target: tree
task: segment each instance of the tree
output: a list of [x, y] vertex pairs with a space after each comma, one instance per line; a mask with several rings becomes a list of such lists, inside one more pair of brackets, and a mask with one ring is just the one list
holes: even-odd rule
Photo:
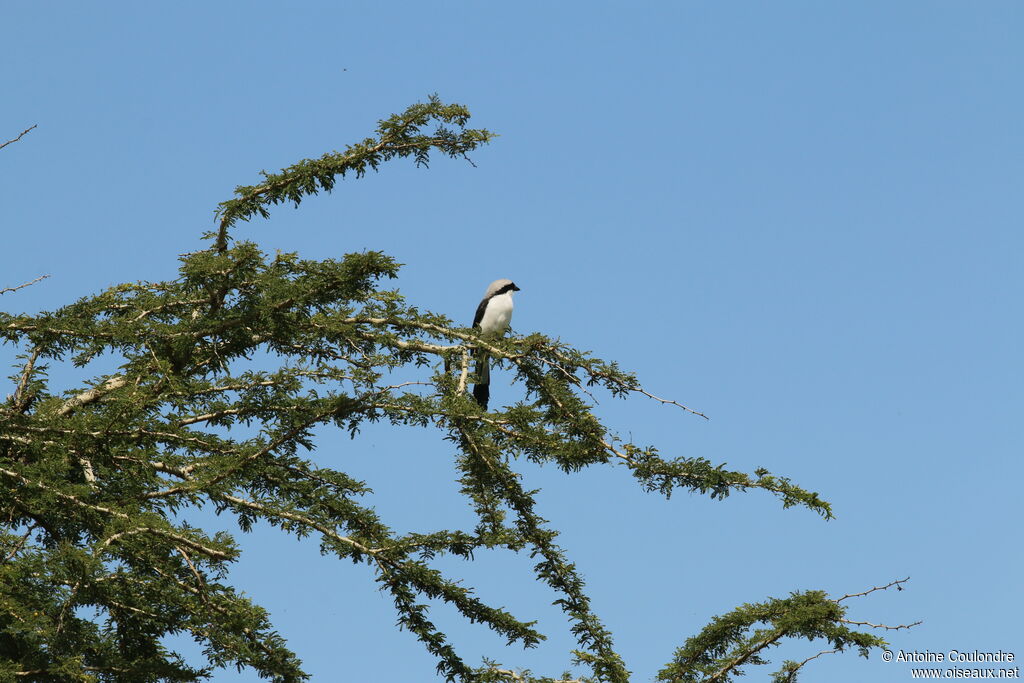
[[[382, 252], [352, 253], [339, 260], [307, 261], [294, 254], [264, 255], [254, 243], [232, 239], [231, 229], [255, 216], [269, 217], [269, 207], [332, 189], [339, 177], [362, 175], [395, 158], [408, 158], [425, 167], [432, 153], [461, 158], [494, 138], [487, 130], [467, 128], [469, 111], [433, 97], [379, 123], [375, 137], [269, 175], [220, 205], [209, 247], [181, 257], [179, 278], [169, 282], [123, 284], [40, 315], [0, 313], [3, 340], [23, 350], [8, 399], [0, 410], [0, 512], [4, 525], [0, 539], [0, 679], [5, 680], [75, 681], [193, 681], [227, 665], [245, 666], [274, 681], [296, 681], [308, 677], [260, 607], [234, 590], [225, 578], [239, 551], [230, 534], [208, 534], [187, 522], [189, 510], [206, 504], [235, 517], [242, 531], [261, 519], [289, 534], [318, 537], [324, 552], [365, 565], [393, 600], [400, 624], [423, 643], [448, 681], [550, 680], [488, 662], [474, 667], [464, 661], [430, 619], [425, 599], [441, 600], [513, 642], [530, 648], [544, 637], [533, 625], [475, 598], [471, 590], [431, 566], [433, 557], [503, 549], [536, 557], [535, 577], [552, 588], [578, 642], [575, 660], [590, 670], [585, 680], [627, 682], [628, 670], [590, 604], [583, 582], [513, 467], [518, 460], [550, 463], [568, 472], [615, 462], [629, 468], [642, 488], [668, 496], [680, 488], [723, 499], [732, 492], [759, 489], [829, 519], [832, 508], [817, 495], [767, 471], [735, 472], [701, 458], [668, 458], [615, 437], [598, 419], [586, 399], [592, 390], [656, 398], [620, 367], [539, 334], [486, 340], [442, 316], [418, 310], [380, 282], [397, 275], [398, 265]], [[355, 435], [362, 424], [377, 421], [439, 429], [453, 445], [453, 466], [479, 521], [474, 528], [403, 534], [387, 527], [359, 498], [369, 487], [342, 472], [317, 466], [302, 455], [314, 446], [314, 428], [332, 424]], [[846, 617], [847, 598], [806, 591], [735, 609], [686, 642], [658, 676], [665, 681], [729, 681], [783, 638], [825, 638], [834, 650], [856, 648], [863, 654], [885, 642]], [[474, 350], [512, 368], [523, 398], [500, 410], [484, 411], [466, 393]], [[53, 386], [46, 371], [55, 363], [86, 367], [114, 356], [119, 368], [71, 390]], [[204, 644], [208, 662], [189, 662], [160, 643], [164, 634], [186, 632]], [[388, 384], [389, 373], [404, 366], [418, 369], [421, 381]], [[775, 679], [790, 682], [811, 658], [783, 664]], [[254, 354], [267, 360], [266, 370], [241, 368]]]

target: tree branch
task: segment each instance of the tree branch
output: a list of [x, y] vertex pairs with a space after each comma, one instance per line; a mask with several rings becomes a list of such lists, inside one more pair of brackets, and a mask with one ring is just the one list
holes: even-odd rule
[[856, 621], [844, 619], [839, 619], [838, 621], [845, 624], [861, 626], [867, 626], [873, 628], [889, 630], [895, 630], [908, 629], [924, 623], [920, 620], [909, 624], [903, 624], [895, 626], [892, 626], [884, 624], [877, 624], [865, 621]]
[[21, 140], [27, 133], [36, 128], [38, 124], [34, 124], [20, 133], [17, 137], [0, 144], [0, 149], [17, 142]]
[[[193, 540], [166, 530], [149, 527], [136, 527], [113, 535], [104, 540], [104, 545], [109, 545], [120, 538], [138, 533], [147, 533], [167, 538], [188, 546], [202, 553], [219, 560], [230, 560], [235, 558], [236, 554], [230, 553], [207, 547]], [[4, 468], [0, 468], [0, 473], [26, 485], [33, 486], [46, 492], [51, 495], [80, 507], [102, 513], [123, 520], [130, 521], [131, 517], [127, 514], [107, 507], [91, 504], [81, 500], [75, 496], [61, 492], [39, 481], [31, 480], [14, 471]]]
[[24, 283], [18, 286], [0, 289], [0, 295], [10, 292], [13, 292], [32, 285], [42, 280], [49, 278], [51, 276], [48, 274], [39, 276], [32, 280]]
[[767, 647], [775, 644], [787, 634], [784, 629], [775, 629], [755, 644], [752, 648], [747, 650], [732, 660], [731, 660], [701, 683], [710, 683], [723, 680], [723, 678], [737, 667], [741, 665]]
[[38, 523], [33, 523], [15, 546], [0, 562], [0, 564], [5, 564], [15, 557], [21, 550], [24, 546], [33, 531], [38, 527]]
[[899, 590], [903, 590], [902, 585], [910, 580], [909, 576], [902, 579], [895, 580], [882, 586], [876, 586], [859, 593], [849, 594], [842, 596], [834, 601], [838, 603], [849, 598], [865, 596], [876, 591], [882, 590], [886, 590], [894, 586]]
[[41, 350], [39, 346], [35, 346], [26, 363], [12, 398], [12, 406], [14, 410], [23, 414], [31, 402], [31, 396], [25, 396], [25, 391]]
[[794, 663], [791, 667], [782, 669], [786, 672], [786, 679], [787, 683], [794, 681], [798, 671], [811, 661], [824, 655], [836, 653], [840, 651], [836, 649], [831, 649], [827, 650], [823, 650], [814, 655], [810, 656], [798, 663]]
[[100, 400], [105, 395], [126, 385], [128, 381], [122, 376], [118, 375], [108, 379], [99, 387], [94, 388], [81, 393], [67, 400], [57, 411], [57, 415], [63, 417], [68, 415], [78, 408]]
[[126, 537], [138, 534], [148, 534], [166, 538], [187, 546], [198, 552], [216, 560], [227, 561], [235, 559], [236, 555], [206, 546], [186, 537], [165, 530], [152, 527], [136, 527], [109, 536], [104, 540], [103, 545], [108, 546]]

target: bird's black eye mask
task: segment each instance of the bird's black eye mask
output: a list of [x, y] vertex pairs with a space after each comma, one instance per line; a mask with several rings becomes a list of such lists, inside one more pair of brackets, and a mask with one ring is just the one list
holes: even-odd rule
[[515, 285], [513, 282], [504, 286], [496, 292], [494, 296], [500, 295], [512, 291], [520, 291], [520, 288]]

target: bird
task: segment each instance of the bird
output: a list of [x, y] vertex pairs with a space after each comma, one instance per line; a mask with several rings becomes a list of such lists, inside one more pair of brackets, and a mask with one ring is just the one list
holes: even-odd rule
[[[513, 307], [512, 293], [521, 289], [510, 279], [497, 279], [488, 286], [484, 296], [477, 308], [472, 327], [480, 331], [481, 336], [493, 338], [502, 336], [509, 328]], [[488, 353], [479, 348], [475, 355], [477, 359], [476, 372], [477, 380], [473, 389], [473, 396], [483, 409], [487, 409], [489, 398], [489, 388], [490, 378]]]

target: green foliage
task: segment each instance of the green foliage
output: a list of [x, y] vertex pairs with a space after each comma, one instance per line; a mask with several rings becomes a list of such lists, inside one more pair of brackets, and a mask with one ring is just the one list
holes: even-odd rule
[[[382, 163], [397, 157], [412, 157], [417, 166], [428, 166], [430, 151], [436, 151], [451, 157], [462, 157], [494, 138], [494, 134], [484, 129], [465, 129], [470, 114], [467, 108], [458, 104], [444, 105], [435, 94], [427, 102], [412, 105], [406, 111], [379, 122], [376, 138], [368, 138], [347, 147], [344, 152], [331, 152], [315, 160], [304, 160], [275, 174], [263, 173], [264, 182], [256, 186], [240, 186], [236, 188], [237, 198], [223, 202], [218, 209], [220, 229], [217, 235], [217, 250], [222, 251], [226, 244], [228, 228], [239, 220], [247, 220], [257, 213], [264, 218], [269, 218], [268, 205], [291, 202], [297, 207], [305, 196], [332, 190], [339, 176], [343, 178], [350, 172], [361, 178], [368, 169], [377, 170]], [[421, 131], [433, 123], [434, 127], [428, 134]]]
[[[742, 674], [742, 666], [767, 664], [762, 654], [766, 649], [776, 645], [784, 638], [824, 639], [835, 652], [853, 646], [866, 658], [871, 647], [884, 647], [887, 642], [878, 636], [850, 629], [842, 599], [832, 600], [822, 591], [795, 592], [787, 599], [773, 599], [757, 604], [745, 604], [724, 615], [716, 617], [700, 634], [689, 639], [675, 654], [673, 661], [659, 673], [657, 680], [675, 683], [705, 681], [718, 681], [725, 683]], [[775, 683], [796, 681], [797, 672], [810, 659], [800, 663], [788, 661], [772, 676]], [[758, 624], [765, 624], [764, 628], [754, 628]]]
[[[179, 277], [170, 282], [124, 284], [38, 315], [0, 313], [0, 338], [24, 350], [0, 417], [0, 680], [79, 681], [191, 681], [206, 678], [218, 667], [245, 666], [274, 681], [298, 681], [308, 677], [261, 607], [227, 583], [228, 568], [240, 555], [231, 535], [207, 533], [187, 523], [189, 510], [206, 504], [235, 517], [243, 532], [260, 519], [298, 537], [315, 536], [323, 553], [364, 565], [393, 600], [399, 622], [437, 658], [437, 670], [449, 681], [554, 681], [490, 664], [469, 667], [431, 620], [426, 600], [442, 601], [515, 644], [532, 648], [544, 638], [533, 623], [476, 599], [472, 590], [430, 565], [441, 554], [467, 558], [484, 549], [530, 552], [537, 578], [552, 588], [577, 640], [576, 662], [591, 670], [588, 680], [625, 682], [630, 675], [584, 591], [584, 583], [513, 466], [523, 459], [573, 472], [614, 462], [629, 468], [645, 489], [669, 495], [678, 488], [722, 498], [732, 491], [759, 489], [830, 518], [832, 510], [819, 497], [761, 469], [751, 476], [695, 458], [663, 459], [656, 449], [622, 442], [599, 421], [584, 397], [595, 387], [620, 397], [646, 393], [632, 374], [540, 334], [485, 341], [441, 316], [420, 311], [380, 284], [398, 274], [398, 264], [381, 252], [350, 253], [340, 260], [309, 261], [291, 253], [268, 257], [253, 243], [230, 240], [229, 228], [277, 204], [331, 189], [339, 176], [360, 175], [398, 156], [426, 165], [431, 151], [460, 158], [494, 137], [488, 131], [466, 129], [468, 110], [432, 98], [380, 123], [376, 137], [266, 176], [260, 185], [238, 187], [238, 197], [222, 204], [211, 248], [181, 257]], [[368, 485], [305, 458], [317, 428], [330, 424], [355, 435], [362, 424], [378, 422], [440, 430], [453, 446], [453, 466], [479, 520], [475, 528], [415, 534], [389, 529], [365, 502]], [[837, 646], [874, 647], [882, 642], [836, 625], [843, 613], [818, 592], [742, 608], [716, 621], [684, 647], [663, 674], [666, 680], [696, 680], [769, 637], [828, 638]], [[479, 347], [514, 370], [523, 397], [503, 409], [485, 413], [466, 393], [472, 352]], [[87, 368], [101, 357], [119, 367], [74, 389], [53, 386], [46, 369], [61, 362]], [[161, 645], [161, 637], [187, 633], [203, 645], [207, 661], [199, 668]], [[419, 368], [419, 383], [388, 383], [392, 369]], [[252, 369], [251, 358], [267, 358], [264, 369]], [[755, 622], [770, 626], [745, 636]]]

